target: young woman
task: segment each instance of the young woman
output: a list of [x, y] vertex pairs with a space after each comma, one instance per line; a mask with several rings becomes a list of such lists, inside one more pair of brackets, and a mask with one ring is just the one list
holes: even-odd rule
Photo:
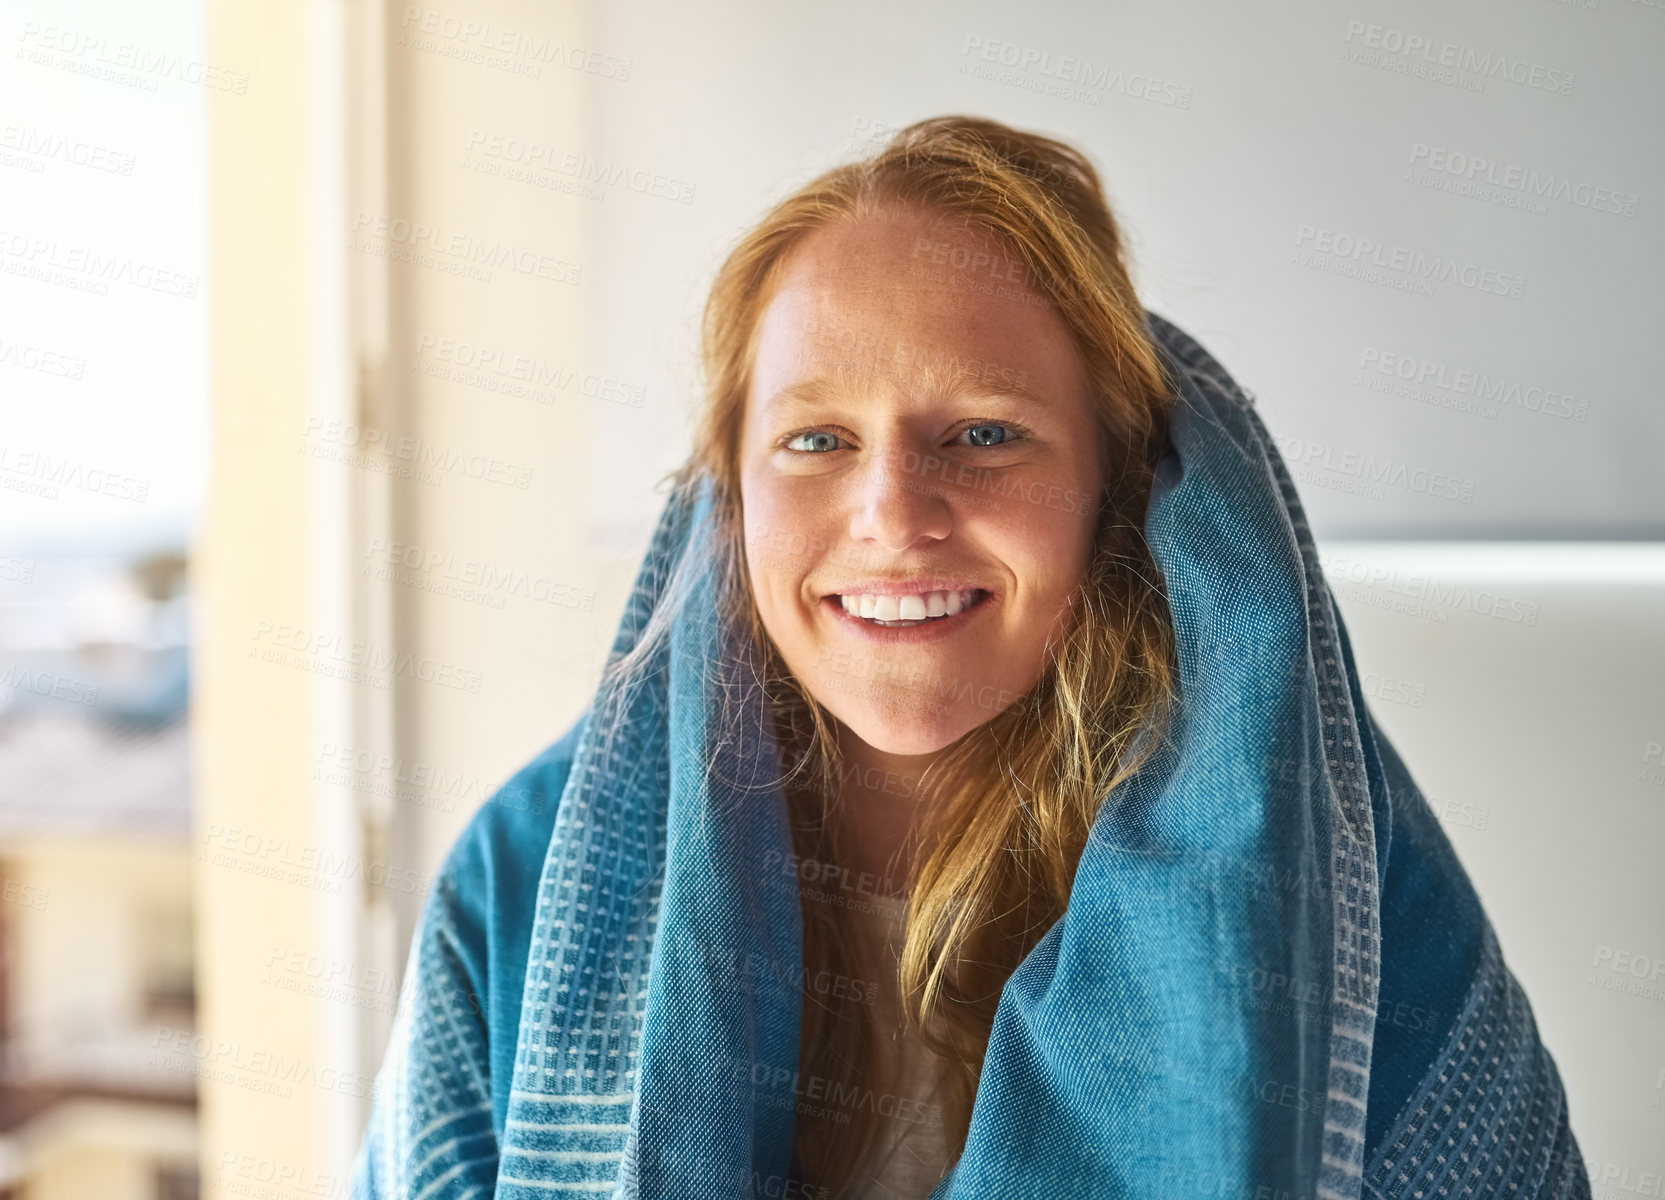
[[1139, 305], [1094, 168], [1071, 147], [989, 121], [950, 116], [905, 128], [876, 156], [818, 177], [769, 211], [718, 271], [705, 320], [706, 402], [589, 711], [475, 818], [452, 852], [419, 929], [355, 1184], [362, 1196], [1253, 1197], [1589, 1196], [1557, 1071], [1469, 882], [1402, 762], [1372, 720], [1292, 482], [1249, 399], [1195, 341]]

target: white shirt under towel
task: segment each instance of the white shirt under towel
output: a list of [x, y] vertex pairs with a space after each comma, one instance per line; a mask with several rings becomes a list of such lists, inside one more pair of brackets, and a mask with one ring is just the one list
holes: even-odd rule
[[881, 1120], [878, 1142], [863, 1177], [855, 1180], [845, 1200], [924, 1200], [952, 1164], [952, 1155], [940, 1113], [947, 1063], [929, 1050], [913, 1030], [904, 1028], [896, 980], [898, 959], [905, 931], [906, 899], [863, 896], [864, 905], [852, 905], [845, 910], [866, 963], [864, 978], [891, 980], [891, 987], [880, 989], [875, 1008], [880, 1030], [894, 1030], [887, 1044], [882, 1033], [878, 1060], [891, 1071], [885, 1091], [895, 1099], [898, 1115]]

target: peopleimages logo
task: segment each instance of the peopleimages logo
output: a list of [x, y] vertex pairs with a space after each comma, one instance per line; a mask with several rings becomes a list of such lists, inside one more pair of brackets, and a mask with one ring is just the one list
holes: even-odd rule
[[292, 840], [210, 822], [200, 840], [197, 861], [311, 887], [338, 895], [343, 882], [362, 882], [368, 885], [425, 897], [433, 885], [433, 876], [420, 874], [411, 869], [351, 855], [340, 855], [328, 848], [296, 843]]
[[622, 58], [587, 47], [565, 43], [550, 35], [492, 26], [491, 22], [462, 18], [434, 9], [405, 6], [395, 44], [425, 51], [447, 53], [440, 47], [449, 44], [449, 56], [490, 65], [500, 65], [502, 60], [517, 58], [533, 77], [541, 75], [541, 65], [551, 65], [625, 82], [629, 80], [634, 64], [632, 59]]
[[479, 453], [468, 453], [405, 435], [396, 436], [385, 430], [311, 415], [303, 424], [301, 450], [317, 457], [363, 466], [377, 455], [407, 463], [416, 471], [430, 473], [428, 469], [451, 472], [471, 478], [524, 490], [528, 488], [532, 475], [531, 468]]
[[587, 154], [561, 151], [555, 147], [532, 140], [498, 134], [489, 134], [477, 127], [470, 131], [465, 150], [536, 172], [562, 175], [584, 183], [594, 183], [687, 204], [694, 201], [696, 184], [657, 172], [633, 168], [609, 159], [600, 161]]
[[[144, 81], [153, 92], [160, 78], [242, 95], [247, 91], [249, 76], [245, 73], [129, 42], [112, 43], [107, 36], [28, 21], [24, 25], [18, 57], [36, 61], [28, 51], [54, 53], [92, 69], [80, 73], [97, 74], [94, 64], [106, 64], [105, 75], [117, 82]], [[114, 72], [114, 67], [132, 71], [132, 75]]]
[[1654, 1198], [1665, 1196], [1662, 1186], [1665, 1177], [1656, 1171], [1635, 1171], [1629, 1166], [1586, 1158], [1586, 1168], [1596, 1196], [1601, 1200], [1622, 1195]]
[[[1484, 588], [1471, 588], [1466, 584], [1415, 571], [1405, 571], [1366, 559], [1320, 550], [1320, 564], [1327, 578], [1333, 585], [1358, 584], [1364, 589], [1394, 594], [1435, 607], [1463, 611], [1517, 625], [1536, 626], [1540, 611], [1538, 603]], [[1365, 592], [1351, 591], [1348, 597], [1356, 601], [1366, 602]], [[1425, 614], [1444, 623], [1445, 612]]]
[[465, 232], [447, 231], [435, 226], [360, 210], [356, 213], [351, 230], [354, 239], [367, 239], [370, 245], [380, 243], [416, 255], [420, 266], [423, 255], [437, 255], [461, 266], [490, 269], [504, 267], [521, 275], [567, 284], [577, 284], [581, 279], [582, 265], [548, 254], [526, 249], [497, 239], [485, 240]]
[[1635, 194], [1571, 179], [1510, 163], [1501, 163], [1488, 157], [1414, 141], [1411, 148], [1409, 162], [1411, 166], [1469, 184], [1481, 184], [1538, 199], [1561, 200], [1582, 208], [1635, 218], [1641, 198]]
[[51, 131], [8, 123], [0, 131], [0, 149], [17, 152], [42, 163], [53, 161], [126, 176], [132, 176], [136, 162], [135, 155], [84, 141], [70, 139]]
[[28, 344], [0, 335], [0, 366], [8, 366], [78, 381], [84, 377], [87, 363], [85, 358], [34, 344]]
[[20, 450], [8, 444], [0, 443], [0, 487], [49, 499], [58, 499], [60, 488], [75, 488], [88, 492], [141, 504], [147, 501], [149, 482], [106, 469], [87, 465], [67, 458], [56, 458], [37, 450], [26, 448]]
[[1402, 273], [1425, 280], [1454, 283], [1469, 289], [1521, 299], [1525, 282], [1522, 277], [1441, 255], [1431, 255], [1402, 246], [1385, 244], [1378, 240], [1304, 223], [1298, 226], [1296, 242], [1297, 250], [1307, 250], [1340, 259]]
[[1338, 452], [1335, 447], [1294, 437], [1276, 438], [1292, 468], [1318, 469], [1379, 484], [1402, 487], [1411, 492], [1468, 503], [1474, 498], [1475, 482], [1384, 458], [1349, 450]]
[[593, 372], [579, 370], [538, 357], [423, 332], [418, 335], [416, 354], [423, 372], [429, 376], [531, 399], [541, 404], [552, 404], [558, 391], [638, 409], [644, 406], [645, 387]]
[[49, 238], [19, 230], [0, 230], [0, 260], [7, 272], [57, 282], [53, 275], [61, 275], [83, 289], [106, 295], [110, 284], [119, 284], [189, 300], [197, 298], [200, 277], [139, 261], [120, 253], [104, 253], [91, 247], [62, 243], [56, 238]]
[[1190, 107], [1193, 88], [1141, 72], [1126, 72], [1073, 55], [1054, 55], [1051, 51], [994, 38], [967, 35], [962, 46], [962, 62], [958, 73], [979, 75], [1022, 86], [1021, 76], [998, 77], [988, 68], [978, 69], [972, 58], [1017, 72], [1031, 72], [1052, 81], [1051, 85], [1032, 86], [1030, 90], [1057, 92], [1070, 99], [1085, 98], [1091, 103], [1099, 104], [1098, 92], [1121, 94], [1133, 99], [1184, 109]]
[[[1502, 408], [1513, 407], [1525, 412], [1585, 422], [1590, 400], [1531, 385], [1524, 386], [1516, 380], [1491, 376], [1481, 370], [1449, 366], [1438, 361], [1376, 347], [1364, 346], [1357, 364], [1360, 372], [1472, 398], [1480, 402], [1482, 412], [1490, 416]], [[1381, 391], [1375, 379], [1365, 385]]]
[[[596, 594], [593, 589], [581, 588], [522, 570], [471, 559], [459, 559], [454, 553], [374, 536], [367, 547], [366, 557], [389, 566], [436, 577], [434, 582], [445, 581], [480, 590], [497, 598], [513, 595], [553, 605], [591, 611]], [[411, 578], [394, 575], [391, 581], [409, 584]]]
[[1416, 62], [1426, 67], [1435, 67], [1492, 80], [1497, 79], [1554, 93], [1572, 95], [1575, 76], [1570, 72], [1490, 50], [1483, 51], [1451, 41], [1439, 40], [1427, 35], [1350, 19], [1345, 38], [1356, 59], [1360, 47]]
[[397, 651], [329, 632], [261, 619], [252, 632], [248, 658], [344, 678], [386, 689], [394, 678], [404, 678], [479, 694], [483, 673], [404, 651]]

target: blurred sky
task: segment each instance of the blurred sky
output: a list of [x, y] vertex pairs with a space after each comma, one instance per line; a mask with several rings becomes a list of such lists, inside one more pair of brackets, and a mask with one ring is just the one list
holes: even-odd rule
[[[0, 475], [12, 482], [0, 491], [0, 554], [51, 555], [96, 551], [123, 554], [184, 540], [205, 488], [208, 458], [206, 88], [167, 66], [144, 71], [121, 65], [143, 55], [151, 62], [202, 63], [202, 9], [188, 0], [76, 0], [28, 3], [0, 0], [0, 38], [8, 64], [0, 73], [0, 446]], [[56, 499], [26, 493], [11, 485], [30, 479], [30, 454], [54, 464], [125, 477], [145, 486], [142, 502], [75, 486], [58, 486]], [[109, 279], [105, 295], [18, 274], [20, 267], [56, 267], [77, 281], [99, 278], [83, 264], [95, 256], [154, 286]], [[195, 297], [169, 293], [195, 280]], [[24, 366], [48, 356], [52, 368]]]

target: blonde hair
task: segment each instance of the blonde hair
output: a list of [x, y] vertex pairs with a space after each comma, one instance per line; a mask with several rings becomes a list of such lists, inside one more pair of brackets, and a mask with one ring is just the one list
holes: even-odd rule
[[[1105, 486], [1091, 563], [1071, 603], [1074, 615], [1030, 693], [944, 749], [918, 783], [923, 851], [914, 858], [899, 982], [906, 1019], [951, 1067], [941, 1115], [956, 1153], [963, 1149], [1000, 989], [1063, 910], [1094, 818], [1105, 798], [1146, 759], [1169, 722], [1175, 682], [1173, 634], [1160, 578], [1142, 533], [1154, 467], [1166, 443], [1170, 390], [1125, 264], [1119, 230], [1090, 161], [1064, 143], [985, 119], [946, 115], [903, 128], [870, 157], [826, 171], [773, 206], [722, 262], [708, 296], [701, 335], [706, 391], [690, 458], [668, 478], [686, 496], [705, 482], [714, 495], [711, 553], [724, 615], [754, 638], [780, 750], [788, 812], [799, 862], [838, 863], [835, 811], [842, 774], [835, 719], [788, 671], [761, 621], [750, 587], [741, 513], [739, 448], [757, 329], [792, 249], [814, 230], [896, 207], [924, 211], [993, 235], [1064, 317], [1083, 359], [1096, 407]], [[835, 1096], [880, 1078], [874, 1030], [862, 1004], [832, 1010], [806, 994], [801, 1029], [800, 1074], [832, 1081]], [[802, 1121], [793, 1148], [807, 1180], [840, 1196], [877, 1138], [877, 1106], [857, 1104], [836, 1152]], [[852, 975], [852, 942], [835, 905], [804, 904], [804, 975]], [[609, 667], [628, 676], [685, 601], [692, 556], [687, 554], [635, 652]]]

